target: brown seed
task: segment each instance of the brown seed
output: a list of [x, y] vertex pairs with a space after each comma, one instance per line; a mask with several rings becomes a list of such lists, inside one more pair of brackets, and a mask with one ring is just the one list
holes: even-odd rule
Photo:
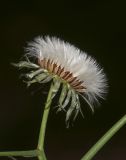
[[80, 86], [83, 82], [84, 81], [80, 81], [78, 80], [77, 82], [73, 84], [73, 87]]
[[53, 70], [53, 61], [51, 61], [49, 65], [49, 71], [52, 72]]
[[72, 73], [68, 72], [70, 73], [68, 75], [63, 78], [66, 80], [67, 80], [72, 77]]
[[56, 66], [54, 70], [54, 73], [57, 74], [58, 68], [58, 66]]
[[44, 68], [47, 69], [47, 62], [48, 62], [45, 58], [44, 63]]
[[58, 66], [57, 74], [59, 77], [61, 70], [61, 66]]
[[55, 63], [53, 63], [53, 68], [52, 72], [54, 73], [56, 72], [54, 72], [56, 67], [57, 67], [57, 64]]
[[72, 84], [72, 82], [73, 84], [75, 80], [76, 82], [77, 77], [70, 77], [72, 78], [68, 79], [68, 82]]
[[66, 79], [64, 78], [67, 77], [70, 73], [71, 72], [67, 71], [65, 73], [64, 71], [64, 75], [60, 78]]
[[59, 73], [60, 78], [61, 76], [61, 74], [64, 73], [64, 66]]
[[38, 59], [38, 64], [39, 64], [42, 69], [43, 67], [43, 60]]
[[58, 66], [56, 62], [55, 64], [52, 60], [51, 62], [49, 58], [47, 61], [45, 57], [43, 60], [38, 59], [38, 63], [40, 66], [41, 67], [46, 69], [52, 73], [56, 74], [57, 75], [61, 78], [68, 82], [71, 86], [73, 88], [77, 91], [80, 92], [85, 92], [83, 91], [87, 88], [86, 87], [82, 85], [83, 81], [81, 81], [78, 79], [76, 78], [78, 77], [73, 77], [73, 74], [71, 72], [67, 71], [64, 70], [64, 67], [61, 67], [59, 64]]
[[42, 60], [43, 68], [46, 69], [46, 67], [44, 66], [46, 66], [45, 62], [46, 64], [46, 59], [45, 58]]
[[48, 59], [47, 64], [47, 69], [49, 69], [50, 61], [50, 59]]

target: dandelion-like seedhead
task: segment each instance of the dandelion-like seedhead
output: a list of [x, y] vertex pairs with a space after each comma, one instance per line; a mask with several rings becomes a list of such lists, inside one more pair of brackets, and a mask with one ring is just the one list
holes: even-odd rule
[[[57, 38], [53, 37], [53, 38], [48, 37], [42, 38], [44, 37], [38, 37], [32, 42], [28, 43], [28, 47], [26, 48], [27, 54], [26, 52], [27, 60], [25, 61], [20, 61], [16, 66], [20, 68], [31, 68], [31, 71], [25, 75], [28, 79], [27, 83], [29, 87], [33, 83], [46, 83], [53, 80], [55, 91], [55, 93], [52, 98], [53, 98], [61, 86], [62, 88], [59, 99], [57, 112], [62, 111], [62, 110], [66, 112], [66, 122], [68, 122], [72, 116], [75, 121], [78, 114], [81, 110], [79, 96], [82, 96], [93, 112], [94, 110], [94, 102], [98, 102], [98, 98], [103, 98], [106, 92], [107, 84], [106, 77], [104, 73], [102, 68], [98, 65], [95, 59], [80, 50], [74, 46]], [[37, 64], [33, 63], [29, 61], [29, 57], [33, 57], [37, 60]], [[70, 101], [70, 105], [68, 108], [67, 106]]]

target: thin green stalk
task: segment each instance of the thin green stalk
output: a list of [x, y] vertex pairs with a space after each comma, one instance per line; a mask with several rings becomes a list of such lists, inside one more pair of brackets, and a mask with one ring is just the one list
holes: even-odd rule
[[37, 148], [36, 150], [24, 151], [14, 151], [0, 152], [0, 156], [9, 156], [7, 157], [15, 156], [30, 157], [38, 157], [39, 160], [46, 160], [46, 156], [44, 150], [44, 144], [45, 134], [47, 121], [49, 113], [50, 107], [52, 100], [53, 95], [55, 91], [53, 89], [55, 88], [53, 88], [54, 86], [52, 82], [49, 92], [45, 106], [45, 108], [43, 114], [42, 121], [40, 129], [38, 144]]
[[120, 128], [126, 124], [126, 115], [124, 115], [117, 123], [116, 121], [116, 125], [115, 123], [110, 130], [106, 132], [106, 133], [92, 148], [80, 159], [83, 160], [91, 160], [100, 149], [115, 135], [113, 134], [117, 134], [116, 133]]
[[41, 153], [38, 155], [38, 159], [41, 160], [46, 160], [46, 158], [44, 150], [39, 152]]
[[46, 160], [46, 158], [44, 150], [44, 144], [45, 134], [47, 121], [50, 109], [50, 107], [52, 100], [53, 88], [53, 84], [52, 82], [48, 95], [47, 100], [45, 106], [45, 108], [43, 114], [42, 121], [40, 129], [39, 138], [38, 143], [38, 147], [37, 147], [39, 151], [41, 151], [42, 153], [43, 154], [38, 157], [39, 159], [40, 160]]
[[29, 157], [34, 157], [39, 155], [39, 154], [38, 150], [30, 150], [28, 151], [7, 151], [3, 152], [5, 151], [1, 152], [0, 151], [0, 156], [16, 156]]

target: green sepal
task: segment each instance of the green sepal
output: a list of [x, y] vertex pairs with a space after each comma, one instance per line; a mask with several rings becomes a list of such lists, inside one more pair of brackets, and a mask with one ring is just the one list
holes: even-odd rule
[[71, 104], [66, 114], [66, 121], [67, 125], [69, 125], [69, 121], [71, 116], [73, 112], [76, 108], [77, 103], [76, 99], [76, 95], [75, 91], [72, 90], [72, 96], [71, 94], [72, 97]]
[[75, 114], [73, 120], [74, 121], [75, 121], [79, 113], [80, 111], [83, 117], [83, 113], [81, 111], [80, 102], [78, 94], [76, 94], [76, 101]]
[[72, 92], [71, 89], [69, 89], [66, 96], [64, 103], [63, 102], [62, 106], [59, 107], [57, 111], [58, 112], [62, 110], [67, 111], [65, 109], [69, 102], [70, 101]]
[[18, 63], [11, 63], [12, 65], [19, 68], [19, 69], [26, 68], [36, 69], [40, 67], [41, 66], [36, 65], [38, 64], [31, 63], [30, 61], [26, 62], [28, 61], [21, 61]]
[[58, 91], [60, 87], [60, 83], [61, 85], [60, 81], [55, 78], [53, 78], [53, 84], [52, 97], [51, 98], [53, 99]]
[[42, 81], [46, 79], [48, 76], [48, 74], [46, 73], [42, 73], [38, 75], [36, 77], [30, 81], [24, 81], [27, 83], [27, 87], [28, 87], [32, 84], [38, 82], [38, 83], [42, 83]]
[[39, 82], [40, 83], [47, 83], [52, 80], [52, 76], [48, 75], [45, 79]]
[[41, 68], [35, 71], [31, 71], [31, 72], [26, 74], [25, 77], [31, 79], [36, 76], [44, 72], [44, 69]]
[[63, 84], [62, 89], [59, 100], [59, 105], [62, 106], [62, 104], [67, 94], [67, 85], [65, 84]]

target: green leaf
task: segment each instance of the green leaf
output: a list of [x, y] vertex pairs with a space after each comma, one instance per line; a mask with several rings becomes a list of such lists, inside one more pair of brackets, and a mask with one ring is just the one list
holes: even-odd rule
[[63, 108], [62, 109], [63, 100], [64, 102], [66, 95], [67, 97], [67, 85], [65, 84], [63, 84], [62, 89], [59, 100], [59, 104], [58, 107], [59, 107], [57, 111], [58, 112], [62, 110]]
[[42, 73], [40, 74], [36, 76], [35, 76], [34, 80], [35, 78], [38, 83], [43, 83], [41, 82], [45, 83], [43, 81], [50, 75], [47, 73]]
[[59, 100], [59, 105], [61, 106], [67, 94], [67, 85], [65, 84], [63, 84], [62, 89]]
[[31, 79], [36, 76], [44, 72], [44, 69], [41, 68], [35, 71], [31, 71], [33, 72], [28, 73], [24, 76], [27, 76], [25, 77]]
[[48, 76], [43, 80], [38, 83], [47, 83], [52, 80], [52, 77], [50, 76]]
[[[78, 113], [79, 115], [79, 110], [81, 113], [81, 110], [79, 98], [78, 94], [76, 94], [76, 101], [75, 114], [73, 120], [74, 122], [76, 120]], [[83, 113], [82, 114], [83, 116]]]
[[53, 88], [52, 93], [53, 91], [51, 99], [52, 98], [53, 99], [58, 91], [60, 87], [60, 83], [61, 85], [60, 81], [54, 78], [53, 79]]
[[20, 69], [25, 68], [27, 68], [36, 69], [41, 67], [36, 64], [29, 62], [31, 61], [26, 62], [28, 61], [21, 61], [18, 63], [11, 63], [11, 65], [12, 65], [19, 68]]
[[25, 81], [23, 82], [27, 83], [27, 87], [29, 87], [31, 84], [39, 82], [37, 83], [40, 83], [48, 77], [48, 74], [46, 73], [42, 73], [38, 75], [36, 77], [30, 81]]
[[76, 95], [75, 91], [72, 90], [72, 97], [71, 104], [66, 114], [66, 123], [69, 124], [69, 121], [72, 114], [76, 107], [77, 103], [76, 99]]
[[72, 92], [70, 88], [69, 91], [67, 93], [65, 100], [63, 104], [57, 111], [58, 112], [62, 110], [66, 111], [65, 110], [65, 109], [69, 102], [70, 101]]

